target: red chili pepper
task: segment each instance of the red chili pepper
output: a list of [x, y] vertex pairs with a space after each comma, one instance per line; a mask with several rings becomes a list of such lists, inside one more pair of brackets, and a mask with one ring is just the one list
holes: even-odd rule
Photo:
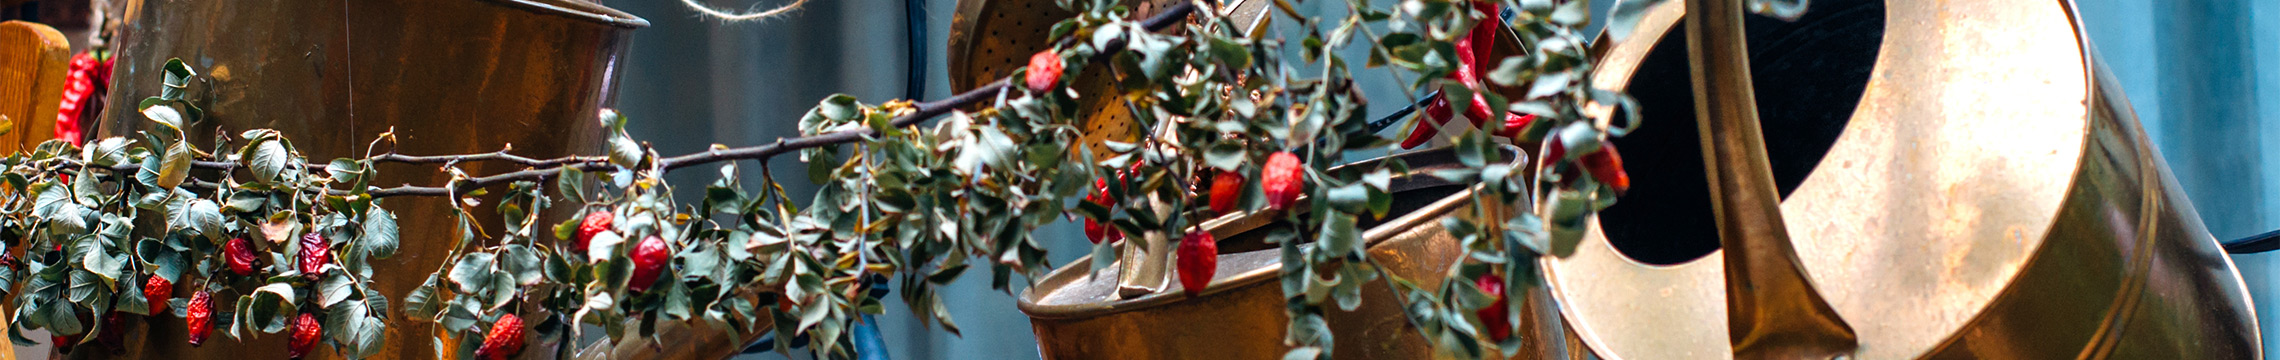
[[304, 277], [314, 281], [320, 279], [324, 269], [322, 266], [330, 262], [329, 242], [323, 236], [316, 232], [309, 232], [301, 237], [301, 250], [298, 260], [299, 269]]
[[631, 260], [634, 268], [628, 283], [629, 290], [638, 291], [645, 291], [655, 282], [664, 269], [671, 257], [671, 251], [667, 243], [660, 236], [650, 235], [640, 242], [630, 254]]
[[1217, 173], [1210, 189], [1209, 207], [1214, 212], [1220, 214], [1227, 214], [1232, 213], [1237, 205], [1236, 203], [1240, 198], [1244, 180], [1240, 174], [1233, 172], [1222, 172]]
[[82, 114], [92, 111], [99, 113], [104, 105], [102, 94], [107, 90], [113, 59], [98, 59], [93, 52], [81, 52], [73, 57], [67, 70], [67, 83], [62, 96], [57, 119], [54, 126], [54, 136], [75, 145], [81, 144], [81, 127], [79, 121]]
[[503, 315], [496, 321], [482, 343], [473, 354], [476, 359], [499, 360], [511, 359], [522, 351], [524, 344], [524, 336], [523, 321], [517, 316], [511, 313]]
[[322, 325], [311, 313], [301, 313], [294, 321], [288, 351], [289, 357], [295, 359], [302, 358], [315, 348], [322, 337]]
[[1289, 208], [1302, 193], [1306, 175], [1299, 158], [1294, 154], [1287, 152], [1277, 152], [1269, 157], [1262, 170], [1261, 186], [1269, 208], [1277, 211]]
[[1496, 133], [1497, 136], [1517, 139], [1527, 127], [1539, 117], [1533, 114], [1529, 114], [1511, 113], [1509, 112], [1505, 114], [1505, 119], [1501, 130]]
[[[1099, 220], [1089, 218], [1085, 220], [1085, 232], [1088, 239], [1093, 243], [1098, 244], [1104, 242], [1114, 243], [1123, 239], [1123, 234], [1118, 229], [1108, 226]], [[1111, 200], [1109, 199], [1108, 186], [1104, 178], [1096, 179], [1096, 192], [1087, 196], [1084, 200], [1107, 207], [1111, 205]]]
[[591, 240], [594, 236], [612, 229], [614, 216], [608, 209], [599, 209], [587, 214], [582, 220], [574, 235], [575, 239], [569, 246], [572, 251], [579, 254], [586, 254]]
[[1178, 277], [1188, 296], [1198, 296], [1207, 286], [1216, 273], [1217, 255], [1216, 242], [1213, 235], [1205, 231], [1195, 230], [1187, 233], [1182, 237], [1176, 250], [1177, 254]]
[[1059, 81], [1064, 69], [1061, 58], [1052, 50], [1048, 49], [1037, 53], [1032, 56], [1028, 65], [1028, 70], [1025, 81], [1027, 88], [1034, 92], [1044, 92], [1050, 90]]
[[223, 250], [226, 262], [231, 272], [241, 276], [250, 276], [255, 272], [254, 265], [257, 261], [257, 256], [251, 248], [250, 242], [243, 238], [237, 238], [226, 243]]
[[1541, 166], [1549, 167], [1558, 161], [1563, 160], [1565, 156], [1565, 148], [1563, 144], [1555, 138], [1547, 138], [1544, 143], [1547, 147], [1544, 153], [1539, 160]]
[[173, 290], [173, 283], [157, 275], [151, 275], [142, 289], [149, 306], [149, 315], [156, 316], [161, 314], [167, 309]]
[[211, 306], [211, 295], [206, 291], [197, 291], [193, 295], [187, 305], [187, 313], [186, 324], [188, 335], [188, 343], [194, 347], [200, 346], [207, 336], [211, 328], [212, 313]]
[[[1475, 90], [1465, 109], [1465, 115], [1475, 128], [1491, 130], [1484, 126], [1494, 116], [1485, 95], [1479, 92], [1486, 90], [1480, 75], [1492, 71], [1486, 58], [1491, 56], [1498, 38], [1497, 34], [1508, 26], [1494, 15], [1501, 11], [1498, 3], [1481, 1], [1475, 3], [1475, 10], [1485, 16], [1484, 20], [1470, 30], [1466, 36], [1460, 37], [1452, 44], [1460, 64], [1447, 77]], [[1401, 148], [1408, 149], [1423, 145], [1439, 133], [1439, 128], [1451, 118], [1450, 104], [1444, 95], [1436, 95], [1436, 99], [1425, 107], [1427, 119], [1420, 119], [1409, 135], [1401, 144]], [[1507, 132], [1516, 133], [1512, 131], [1499, 131], [1500, 135]], [[1507, 116], [1507, 124], [1512, 120]]]
[[1477, 288], [1494, 299], [1488, 306], [1477, 310], [1476, 315], [1480, 318], [1490, 340], [1501, 341], [1509, 337], [1512, 329], [1507, 310], [1508, 304], [1503, 279], [1499, 276], [1492, 273], [1483, 275], [1477, 279], [1475, 284]]
[[1609, 186], [1619, 195], [1627, 191], [1630, 184], [1619, 155], [1612, 143], [1603, 143], [1598, 151], [1583, 155], [1578, 159], [1582, 166], [1592, 177], [1600, 182]]

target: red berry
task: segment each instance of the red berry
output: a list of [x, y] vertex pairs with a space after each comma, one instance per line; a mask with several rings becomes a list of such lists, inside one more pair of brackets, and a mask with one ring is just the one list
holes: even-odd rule
[[1027, 88], [1034, 92], [1044, 92], [1052, 89], [1058, 82], [1064, 69], [1061, 58], [1053, 51], [1049, 49], [1034, 54], [1030, 59], [1027, 69], [1026, 82]]
[[1609, 186], [1618, 194], [1626, 192], [1629, 185], [1629, 180], [1623, 168], [1622, 161], [1613, 144], [1601, 144], [1599, 151], [1583, 155], [1579, 160], [1582, 166], [1592, 177], [1600, 182]]
[[[1085, 232], [1088, 239], [1093, 243], [1098, 244], [1105, 241], [1111, 243], [1122, 240], [1123, 234], [1119, 231], [1095, 219], [1087, 218], [1085, 222]], [[1111, 205], [1107, 184], [1104, 179], [1096, 179], [1096, 191], [1092, 194], [1087, 196], [1085, 200], [1107, 207]]]
[[587, 253], [591, 239], [598, 234], [612, 229], [614, 216], [608, 209], [599, 209], [587, 214], [581, 222], [575, 233], [575, 240], [570, 244], [570, 248], [574, 253], [583, 254]]
[[143, 294], [148, 302], [150, 315], [156, 316], [161, 314], [166, 310], [173, 291], [173, 283], [157, 275], [152, 275], [146, 281], [143, 288]]
[[1485, 274], [1476, 280], [1475, 284], [1481, 291], [1494, 299], [1488, 306], [1477, 310], [1476, 314], [1481, 320], [1491, 340], [1501, 341], [1509, 337], [1512, 329], [1507, 313], [1507, 300], [1503, 279], [1496, 274]]
[[1556, 138], [1548, 138], [1544, 141], [1546, 148], [1539, 160], [1541, 166], [1548, 167], [1559, 161], [1564, 159], [1566, 155], [1566, 150], [1562, 142]]
[[1240, 200], [1244, 179], [1237, 172], [1217, 172], [1211, 186], [1209, 204], [1211, 210], [1216, 213], [1223, 214], [1232, 213], [1237, 205], [1237, 201]]
[[315, 232], [311, 232], [301, 236], [301, 249], [298, 264], [303, 276], [313, 281], [319, 278], [323, 271], [323, 265], [329, 263], [331, 255], [329, 251], [329, 242], [324, 239], [322, 235]]
[[522, 319], [511, 313], [502, 316], [499, 320], [495, 322], [482, 343], [475, 351], [473, 355], [478, 359], [499, 360], [509, 359], [520, 353], [524, 346], [524, 332]]
[[642, 291], [648, 289], [659, 276], [671, 255], [666, 241], [655, 235], [647, 237], [637, 245], [630, 255], [634, 268], [628, 283], [630, 289], [634, 291]]
[[1305, 174], [1299, 159], [1296, 155], [1288, 152], [1279, 152], [1270, 156], [1264, 167], [1261, 178], [1261, 185], [1270, 209], [1282, 210], [1293, 204], [1302, 192], [1304, 186]]
[[302, 313], [294, 320], [288, 352], [289, 358], [300, 359], [312, 351], [321, 339], [322, 331], [321, 323], [311, 313]]
[[187, 305], [187, 316], [186, 320], [188, 336], [188, 343], [195, 347], [201, 345], [211, 328], [211, 295], [205, 291], [197, 291], [193, 295]]
[[1218, 253], [1215, 239], [1210, 233], [1194, 229], [1183, 236], [1177, 249], [1177, 261], [1179, 280], [1189, 296], [1196, 296], [1207, 287], [1216, 272], [1217, 259]]
[[58, 351], [65, 354], [69, 354], [71, 349], [77, 344], [81, 336], [78, 333], [73, 335], [62, 335], [52, 336], [51, 343]]
[[249, 276], [254, 274], [254, 264], [257, 260], [257, 256], [251, 246], [249, 241], [243, 238], [235, 238], [225, 244], [224, 249], [225, 259], [230, 270], [240, 276]]

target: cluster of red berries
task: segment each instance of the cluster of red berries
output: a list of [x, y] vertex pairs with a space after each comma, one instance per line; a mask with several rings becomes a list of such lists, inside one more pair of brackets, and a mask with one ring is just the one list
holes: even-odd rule
[[[657, 235], [648, 235], [636, 244], [629, 254], [634, 268], [628, 283], [628, 288], [634, 291], [644, 291], [651, 287], [662, 272], [673, 254], [669, 243]], [[605, 232], [613, 232], [614, 214], [605, 209], [590, 211], [581, 221], [576, 231], [574, 240], [570, 245], [570, 250], [581, 254], [586, 253], [594, 237]]]

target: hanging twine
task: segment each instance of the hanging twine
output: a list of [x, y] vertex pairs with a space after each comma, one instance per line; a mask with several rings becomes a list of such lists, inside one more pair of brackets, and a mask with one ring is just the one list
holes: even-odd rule
[[764, 11], [745, 13], [735, 13], [717, 9], [701, 3], [696, 0], [681, 0], [687, 7], [712, 17], [730, 21], [743, 21], [773, 18], [796, 10], [810, 0], [797, 0], [785, 5]]

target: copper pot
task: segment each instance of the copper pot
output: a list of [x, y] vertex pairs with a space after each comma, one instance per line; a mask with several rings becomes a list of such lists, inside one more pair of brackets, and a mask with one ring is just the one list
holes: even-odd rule
[[[512, 147], [516, 154], [537, 157], [599, 153], [598, 110], [612, 105], [615, 85], [633, 29], [648, 26], [646, 20], [580, 0], [283, 0], [215, 1], [125, 0], [114, 45], [119, 55], [109, 96], [115, 104], [133, 104], [160, 91], [161, 67], [170, 58], [181, 58], [201, 74], [188, 90], [193, 101], [206, 110], [207, 120], [189, 131], [192, 145], [211, 147], [213, 135], [266, 127], [281, 130], [312, 162], [393, 150], [419, 155], [490, 152]], [[445, 198], [391, 198], [384, 203], [400, 217], [402, 245], [398, 256], [375, 262], [378, 289], [397, 302], [442, 262], [457, 233]], [[185, 358], [282, 357], [286, 336], [212, 341], [203, 348], [187, 347], [180, 318], [160, 317], [133, 334], [125, 356]], [[391, 309], [383, 358], [436, 358], [428, 338], [435, 334], [427, 323], [404, 319], [399, 306]], [[384, 164], [375, 186], [442, 184], [449, 176], [431, 165]], [[128, 105], [108, 108], [97, 130], [104, 136], [129, 135], [152, 127]], [[471, 163], [457, 165], [471, 173], [496, 173], [517, 170], [512, 164]], [[369, 150], [366, 144], [392, 128], [401, 144]], [[534, 353], [552, 349], [551, 345], [534, 338]], [[498, 231], [496, 214], [477, 212], [491, 217], [485, 227]]]
[[[1279, 280], [1280, 256], [1274, 245], [1263, 242], [1265, 229], [1288, 226], [1277, 222], [1280, 213], [1259, 212], [1231, 215], [1208, 221], [1201, 227], [1219, 239], [1220, 263], [1211, 284], [1199, 295], [1172, 283], [1159, 292], [1135, 296], [1119, 295], [1120, 266], [1094, 272], [1088, 258], [1065, 265], [1022, 292], [1018, 308], [1030, 316], [1044, 359], [1279, 359], [1287, 349], [1283, 340], [1288, 319]], [[1426, 174], [1434, 170], [1459, 167], [1452, 151], [1444, 149], [1396, 155], [1413, 169], [1393, 179], [1395, 206], [1384, 220], [1364, 220], [1361, 226], [1371, 259], [1390, 273], [1435, 291], [1451, 265], [1464, 257], [1464, 248], [1441, 227], [1440, 218], [1459, 215], [1471, 202], [1471, 186], [1449, 182]], [[1363, 305], [1353, 311], [1329, 310], [1326, 316], [1335, 338], [1334, 353], [1343, 358], [1382, 359], [1430, 358], [1434, 350], [1405, 319], [1402, 299], [1383, 278], [1362, 286]], [[1511, 296], [1524, 307], [1518, 337], [1550, 341], [1530, 341], [1521, 358], [1566, 358], [1565, 339], [1546, 291], [1540, 287]], [[1383, 158], [1345, 166], [1371, 167]]]

